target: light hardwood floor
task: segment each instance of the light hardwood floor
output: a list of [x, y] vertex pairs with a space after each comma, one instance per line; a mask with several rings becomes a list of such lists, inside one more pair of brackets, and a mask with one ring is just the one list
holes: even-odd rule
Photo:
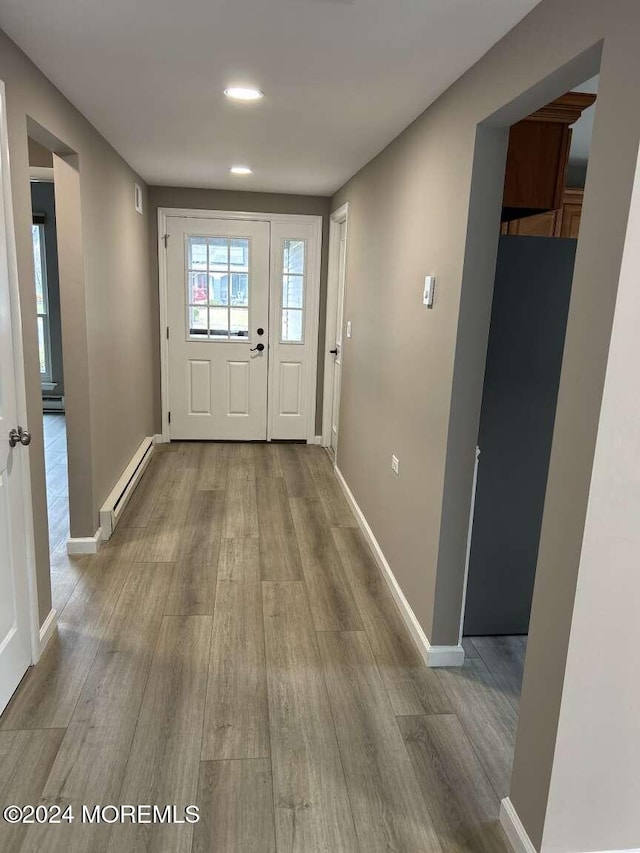
[[66, 421], [64, 413], [46, 413], [44, 417], [44, 441], [51, 573], [52, 579], [52, 606], [57, 612], [61, 611], [69, 599], [88, 561], [84, 556], [67, 556], [66, 549], [69, 533], [69, 512]]
[[328, 455], [317, 446], [177, 443], [159, 446], [111, 541], [74, 571], [60, 574], [58, 632], [39, 664], [28, 672], [0, 721], [0, 804], [71, 804], [79, 816], [81, 804], [199, 805], [202, 820], [196, 824], [123, 825], [89, 824], [12, 826], [0, 821], [0, 850], [4, 853], [206, 853], [505, 853], [508, 849], [498, 822], [499, 799], [507, 793], [515, 733], [523, 644], [518, 638], [464, 640], [469, 660], [459, 671], [425, 669], [336, 482]]

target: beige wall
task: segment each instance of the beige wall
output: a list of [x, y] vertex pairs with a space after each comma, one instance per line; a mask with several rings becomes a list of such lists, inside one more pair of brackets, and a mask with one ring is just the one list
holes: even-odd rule
[[28, 141], [28, 161], [30, 166], [43, 168], [53, 168], [53, 159], [51, 151], [41, 145], [29, 136]]
[[[157, 209], [161, 207], [206, 210], [217, 210], [306, 215], [318, 215], [323, 217], [320, 293], [320, 312], [316, 425], [316, 435], [322, 432], [322, 395], [324, 368], [324, 341], [326, 310], [326, 292], [328, 257], [328, 240], [329, 218], [331, 199], [323, 197], [203, 189], [170, 187], [149, 187], [150, 225], [150, 266], [155, 287], [154, 300], [154, 310], [156, 318], [155, 333], [155, 347], [159, 353], [159, 310], [157, 288], [158, 274]], [[160, 377], [159, 364], [155, 378], [155, 416], [159, 432], [161, 423]]]
[[[640, 8], [633, 0], [545, 0], [397, 139], [335, 195], [332, 208], [350, 202], [346, 319], [353, 322], [353, 337], [346, 342], [338, 462], [413, 609], [432, 643], [457, 644], [468, 520], [498, 228], [505, 136], [503, 128], [597, 72], [600, 40], [603, 44], [601, 79], [567, 335], [537, 575], [511, 797], [532, 840], [539, 848], [543, 829], [606, 358], [640, 132], [640, 113], [634, 106], [640, 81], [640, 55], [637, 48]], [[421, 306], [424, 274], [437, 275], [435, 310]], [[400, 457], [400, 477], [392, 475], [391, 453]]]
[[640, 352], [640, 288], [640, 165], [639, 161], [616, 302], [579, 570], [551, 783], [542, 844], [542, 853], [564, 853], [568, 851], [632, 850], [640, 841], [640, 734], [639, 727], [640, 691], [640, 652], [637, 623], [640, 604], [640, 573], [637, 566], [640, 549], [640, 397], [636, 390]]
[[[83, 470], [77, 472], [80, 480], [78, 500], [86, 509], [85, 525], [73, 535], [93, 535], [98, 525], [98, 509], [144, 436], [153, 434], [154, 362], [156, 357], [152, 337], [154, 319], [150, 307], [154, 291], [149, 278], [148, 216], [134, 212], [133, 183], [140, 180], [116, 152], [4, 34], [0, 32], [0, 77], [6, 88], [9, 143], [27, 382], [28, 419], [34, 439], [30, 448], [40, 617], [43, 621], [51, 608], [39, 373], [37, 352], [36, 317], [30, 225], [31, 207], [28, 168], [28, 134], [68, 163], [70, 155], [76, 154], [79, 178], [82, 240], [81, 276], [72, 286], [84, 288], [87, 353], [65, 353], [65, 372], [74, 359], [86, 359], [85, 380], [92, 392], [83, 422], [90, 450]], [[76, 389], [86, 400], [90, 389]], [[61, 275], [61, 290], [64, 298], [65, 282]]]

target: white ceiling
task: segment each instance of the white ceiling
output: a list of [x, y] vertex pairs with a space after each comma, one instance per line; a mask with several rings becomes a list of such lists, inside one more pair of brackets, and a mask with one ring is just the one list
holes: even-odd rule
[[[0, 25], [149, 183], [330, 195], [392, 139], [537, 4], [538, 0], [177, 0], [0, 0]], [[228, 103], [221, 90], [233, 84], [255, 84], [266, 92], [264, 100], [251, 106]], [[255, 173], [248, 177], [231, 176], [227, 170], [234, 163], [250, 164]]]

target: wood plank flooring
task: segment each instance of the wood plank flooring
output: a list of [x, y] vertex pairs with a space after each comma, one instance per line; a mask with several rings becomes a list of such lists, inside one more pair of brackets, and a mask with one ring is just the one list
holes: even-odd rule
[[468, 662], [459, 670], [426, 670], [342, 494], [325, 451], [312, 445], [185, 443], [159, 445], [113, 537], [96, 556], [53, 570], [54, 593], [60, 605], [58, 632], [38, 665], [28, 672], [0, 720], [0, 804], [70, 805], [79, 817], [81, 805], [167, 805], [200, 807], [200, 823], [122, 824], [10, 825], [0, 821], [0, 849], [5, 853], [375, 853], [507, 853], [498, 818], [499, 800], [508, 789], [525, 644], [518, 638], [464, 638]]

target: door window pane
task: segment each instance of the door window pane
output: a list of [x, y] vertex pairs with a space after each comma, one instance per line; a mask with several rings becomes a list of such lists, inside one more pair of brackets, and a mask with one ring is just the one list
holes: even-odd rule
[[202, 304], [207, 305], [208, 299], [207, 274], [203, 272], [189, 272], [189, 289], [190, 287], [189, 299], [190, 303], [196, 305]]
[[303, 315], [303, 311], [294, 309], [285, 309], [282, 313], [282, 342], [287, 343], [298, 343], [302, 342], [303, 336], [303, 327], [302, 323]]
[[228, 310], [227, 308], [219, 308], [213, 307], [209, 309], [209, 329], [211, 337], [217, 337], [228, 338], [229, 325]]
[[305, 242], [301, 240], [286, 240], [284, 248], [284, 265], [283, 269], [284, 273], [298, 274], [303, 275], [305, 271]]
[[230, 326], [231, 337], [248, 337], [248, 309], [244, 308], [231, 308], [230, 313], [230, 317], [231, 321]]
[[303, 298], [304, 280], [303, 276], [285, 275], [283, 278], [283, 307], [290, 308], [303, 308]]
[[50, 331], [48, 309], [47, 271], [46, 266], [44, 224], [32, 224], [32, 240], [34, 267], [34, 279], [37, 307], [37, 325], [41, 379], [51, 380], [50, 345]]
[[248, 274], [238, 273], [232, 273], [231, 280], [232, 280], [231, 293], [231, 305], [240, 306], [248, 306]]
[[44, 319], [42, 316], [38, 316], [37, 320], [39, 352], [40, 372], [42, 374], [47, 374], [47, 366], [46, 351], [45, 338]]
[[189, 328], [190, 336], [201, 339], [207, 337], [207, 307], [191, 307], [189, 313]]
[[207, 237], [189, 237], [189, 242], [188, 265], [190, 270], [207, 271]]
[[209, 263], [210, 269], [219, 270], [227, 270], [229, 261], [229, 241], [225, 238], [209, 238]]
[[304, 336], [306, 260], [306, 241], [295, 239], [286, 239], [283, 243], [283, 264], [281, 318], [281, 343], [303, 343]]
[[188, 337], [199, 340], [239, 340], [248, 339], [250, 299], [249, 265], [250, 261], [250, 238], [213, 237], [197, 235], [188, 237], [187, 262], [187, 315]]
[[228, 305], [229, 301], [228, 288], [228, 283], [229, 277], [227, 273], [221, 273], [215, 272], [209, 275], [210, 290], [209, 295], [210, 304], [218, 306], [221, 305]]
[[230, 242], [230, 265], [234, 272], [241, 271], [248, 271], [249, 239], [241, 238], [243, 239], [232, 239]]

